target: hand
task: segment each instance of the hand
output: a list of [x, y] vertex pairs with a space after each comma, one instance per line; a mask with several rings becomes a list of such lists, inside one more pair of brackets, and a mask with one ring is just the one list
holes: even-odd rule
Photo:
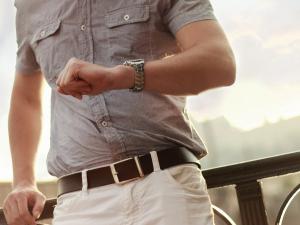
[[96, 95], [101, 93], [105, 91], [116, 89], [129, 88], [133, 86], [134, 80], [134, 73], [133, 68], [121, 65], [111, 68], [109, 68], [87, 62], [75, 58], [71, 58], [68, 62], [65, 67], [60, 74], [56, 82], [57, 86], [58, 86], [57, 91], [61, 93], [61, 94], [70, 95], [79, 99], [82, 99], [82, 95]]
[[23, 186], [18, 186], [14, 188], [12, 192], [8, 195], [4, 201], [3, 208], [4, 213], [6, 220], [9, 225], [36, 225], [35, 220], [39, 218], [43, 210], [46, 198], [35, 186], [29, 185]]

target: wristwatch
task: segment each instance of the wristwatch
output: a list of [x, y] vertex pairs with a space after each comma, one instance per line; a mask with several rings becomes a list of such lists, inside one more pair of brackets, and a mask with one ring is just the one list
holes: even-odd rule
[[122, 64], [126, 66], [130, 66], [135, 70], [134, 81], [134, 86], [129, 89], [130, 90], [134, 92], [139, 92], [143, 90], [144, 86], [144, 60], [142, 59], [137, 59], [133, 60], [127, 60]]

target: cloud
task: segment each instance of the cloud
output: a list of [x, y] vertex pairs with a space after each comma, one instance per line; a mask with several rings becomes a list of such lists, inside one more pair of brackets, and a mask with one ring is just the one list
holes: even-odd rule
[[223, 103], [222, 108], [224, 116], [231, 122], [231, 124], [237, 127], [247, 129], [251, 129], [262, 124], [267, 120], [276, 121], [282, 118], [289, 118], [300, 114], [300, 106], [298, 103], [299, 98], [295, 98], [295, 96], [300, 97], [300, 84], [290, 85], [283, 85], [273, 86], [271, 88], [263, 83], [255, 82], [243, 82], [234, 89], [230, 89]]
[[0, 92], [1, 90], [0, 99], [0, 116], [5, 114], [8, 110], [8, 109], [10, 98], [11, 91], [13, 83], [15, 62], [15, 52], [14, 43], [12, 42], [13, 38], [9, 39], [8, 37], [5, 41], [0, 44], [0, 63], [1, 61], [0, 70]]
[[[238, 120], [250, 123], [255, 124], [249, 120], [257, 121], [257, 124], [265, 117], [273, 118], [288, 114], [300, 114], [299, 108], [292, 106], [296, 104], [295, 100], [300, 99], [300, 94], [297, 90], [300, 86], [299, 66], [300, 52], [300, 31], [299, 33], [300, 22], [299, 18], [300, 12], [300, 2], [293, 0], [284, 1], [264, 0], [256, 0], [247, 1], [229, 0], [225, 1], [219, 0], [212, 0], [218, 18], [224, 28], [234, 50], [237, 62], [237, 80], [235, 85], [231, 87], [222, 89], [216, 89], [203, 93], [196, 97], [189, 98], [188, 105], [190, 111], [200, 120], [207, 118], [212, 118], [226, 114], [232, 110], [234, 116], [226, 116], [233, 122]], [[244, 115], [254, 111], [251, 109], [263, 109], [257, 111], [246, 119]]]
[[300, 56], [300, 34], [299, 30], [300, 24], [299, 16], [300, 12], [300, 2], [289, 0], [284, 2], [275, 0], [253, 1], [243, 1], [233, 0], [225, 1], [215, 0], [214, 3], [220, 7], [220, 18], [221, 24], [224, 20], [224, 27], [231, 42], [237, 57], [238, 63], [238, 74], [244, 78], [251, 79], [264, 80], [270, 84], [275, 83], [290, 83], [299, 82], [298, 67]]
[[8, 33], [6, 32], [10, 32], [14, 30], [14, 16], [15, 10], [12, 1], [1, 1], [0, 4], [0, 19], [1, 17], [0, 24], [0, 43], [2, 42], [2, 38]]
[[[229, 88], [225, 91], [220, 90], [223, 94], [221, 101], [215, 101], [213, 91], [211, 93], [207, 92], [198, 97], [189, 98], [189, 101], [193, 101], [193, 104], [189, 104], [189, 111], [194, 118], [199, 121], [202, 121], [218, 117], [223, 116], [230, 122], [232, 126], [247, 130], [252, 129], [261, 125], [267, 120], [273, 122], [275, 122], [281, 118], [288, 118], [300, 115], [300, 105], [298, 104], [300, 96], [300, 84], [288, 85], [269, 86], [261, 82], [245, 81], [237, 84], [232, 88]], [[212, 104], [206, 103], [210, 100]], [[216, 90], [215, 92], [220, 92]]]
[[264, 47], [267, 48], [271, 48], [275, 49], [279, 51], [278, 53], [280, 54], [281, 53], [285, 54], [287, 53], [298, 52], [300, 49], [300, 30], [288, 30], [286, 31], [280, 35], [273, 36], [271, 37], [265, 42]]
[[13, 81], [15, 62], [16, 49], [15, 32], [14, 18], [13, 14], [14, 14], [13, 4], [9, 1], [1, 1], [0, 4], [0, 63], [1, 61], [0, 68], [0, 89], [1, 93], [0, 96], [0, 116], [3, 116], [8, 110], [10, 95], [11, 90]]

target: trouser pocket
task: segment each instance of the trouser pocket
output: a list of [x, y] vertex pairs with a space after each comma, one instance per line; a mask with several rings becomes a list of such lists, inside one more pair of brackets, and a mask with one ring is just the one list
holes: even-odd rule
[[80, 206], [80, 201], [81, 203], [83, 195], [82, 191], [75, 191], [77, 192], [73, 192], [64, 194], [57, 198], [57, 205], [55, 206], [54, 213], [54, 217], [58, 216], [62, 214], [67, 214], [74, 211], [76, 209]]
[[176, 166], [164, 170], [164, 172], [167, 177], [169, 182], [181, 189], [187, 192], [195, 194], [207, 194], [207, 187], [206, 182], [203, 176], [201, 171], [196, 165], [192, 164], [184, 164]]

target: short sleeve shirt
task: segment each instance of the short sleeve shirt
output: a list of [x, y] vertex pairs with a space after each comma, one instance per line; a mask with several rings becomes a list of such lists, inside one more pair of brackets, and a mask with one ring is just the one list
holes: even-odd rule
[[59, 74], [70, 58], [75, 57], [82, 60], [108, 67], [112, 67], [121, 64], [126, 60], [142, 58], [148, 61], [161, 59], [166, 56], [180, 53], [175, 37], [176, 32], [185, 25], [197, 21], [215, 19], [212, 7], [209, 0], [101, 0], [16, 0], [15, 5], [17, 9], [16, 22], [18, 50], [16, 68], [17, 72], [25, 76], [41, 71], [52, 89], [51, 102], [51, 128], [50, 147], [47, 159], [48, 170], [50, 174], [58, 177], [81, 170], [104, 165], [136, 155], [144, 154], [154, 150], [158, 150], [179, 146], [184, 146], [195, 154], [199, 159], [207, 153], [205, 146], [191, 124], [186, 112], [186, 97], [167, 95], [145, 91], [134, 93], [127, 90], [111, 90], [95, 96], [84, 96], [83, 101], [57, 93], [55, 87], [55, 82]]

